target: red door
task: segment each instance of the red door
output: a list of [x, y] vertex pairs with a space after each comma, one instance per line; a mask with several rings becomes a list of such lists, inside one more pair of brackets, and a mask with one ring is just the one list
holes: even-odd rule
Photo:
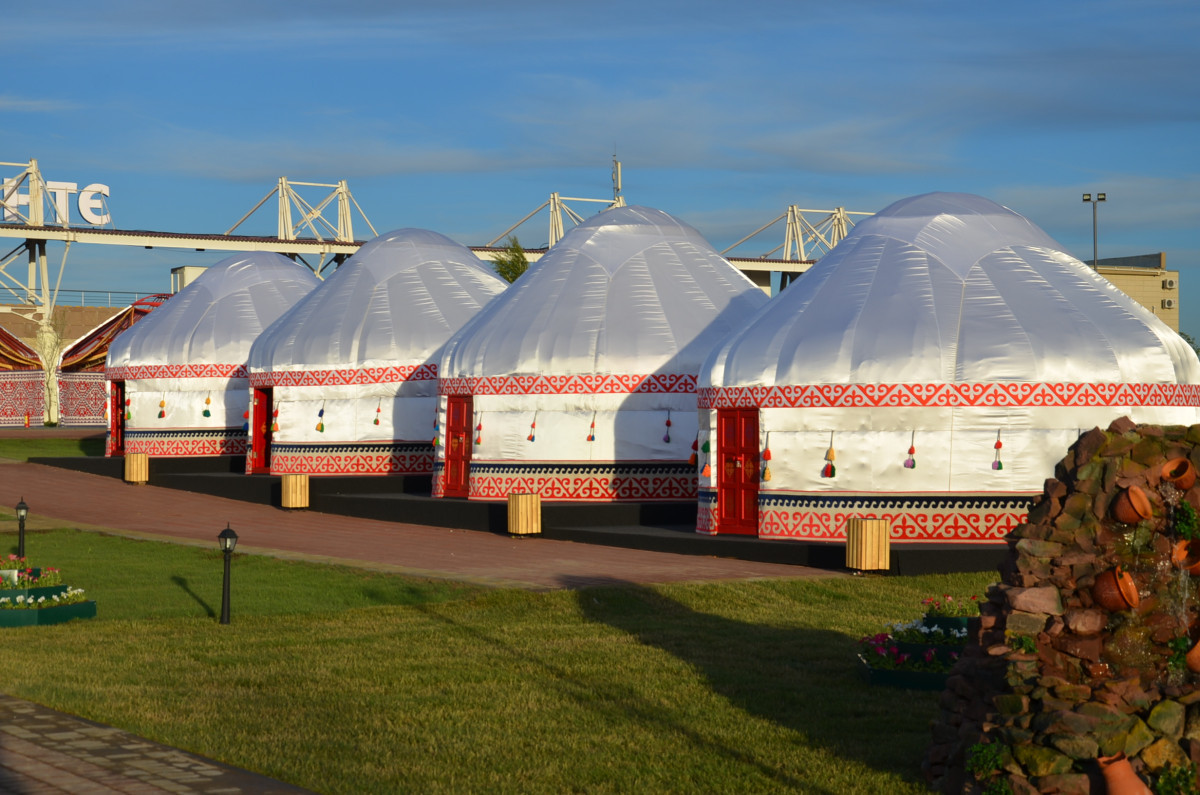
[[109, 454], [113, 456], [124, 456], [125, 404], [125, 385], [123, 381], [112, 381], [110, 388], [109, 419]]
[[759, 475], [758, 420], [758, 409], [718, 409], [717, 425], [718, 445], [717, 455], [718, 471], [717, 479], [718, 499], [718, 533], [757, 535]]
[[254, 474], [269, 473], [271, 452], [273, 392], [272, 388], [254, 388], [251, 408], [250, 427], [251, 444], [249, 472]]
[[447, 410], [444, 477], [444, 496], [465, 498], [469, 496], [469, 473], [473, 439], [472, 435], [473, 397], [469, 396], [447, 396]]

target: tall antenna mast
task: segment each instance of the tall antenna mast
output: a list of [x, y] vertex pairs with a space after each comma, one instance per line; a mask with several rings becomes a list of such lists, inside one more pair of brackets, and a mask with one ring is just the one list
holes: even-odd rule
[[621, 195], [622, 188], [621, 169], [621, 164], [616, 155], [614, 146], [612, 177], [613, 185], [613, 206], [624, 206], [624, 201]]

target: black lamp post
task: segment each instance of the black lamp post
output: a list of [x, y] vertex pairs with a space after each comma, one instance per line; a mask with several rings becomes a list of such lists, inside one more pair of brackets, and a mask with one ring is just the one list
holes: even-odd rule
[[15, 507], [15, 509], [19, 525], [18, 550], [17, 555], [21, 558], [25, 558], [25, 524], [29, 511], [29, 507], [22, 498]]
[[230, 624], [230, 579], [231, 557], [236, 546], [238, 535], [229, 527], [227, 522], [227, 527], [221, 531], [218, 537], [220, 547], [224, 554], [224, 572], [221, 614], [219, 624]]
[[1094, 270], [1098, 270], [1097, 220], [1097, 203], [1106, 201], [1106, 193], [1097, 193], [1094, 199], [1091, 193], [1084, 193], [1081, 200], [1085, 203], [1091, 203], [1093, 211], [1093, 266]]

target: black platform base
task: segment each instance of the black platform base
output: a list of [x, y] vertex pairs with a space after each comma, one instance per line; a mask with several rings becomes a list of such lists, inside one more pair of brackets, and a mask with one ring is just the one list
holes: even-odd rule
[[[619, 547], [845, 570], [846, 551], [844, 543], [766, 540], [748, 536], [696, 534], [697, 503], [693, 502], [595, 503], [542, 502], [543, 538]], [[507, 504], [431, 497], [431, 476], [315, 476], [309, 479], [309, 509], [330, 514], [503, 534], [508, 528]], [[148, 461], [151, 485], [276, 506], [281, 504], [281, 477], [266, 475], [244, 475], [244, 457], [156, 458]], [[1008, 545], [902, 544], [891, 546], [889, 574], [906, 575], [953, 572], [994, 571], [1008, 557]], [[125, 471], [123, 458], [33, 458], [31, 462], [122, 479]]]

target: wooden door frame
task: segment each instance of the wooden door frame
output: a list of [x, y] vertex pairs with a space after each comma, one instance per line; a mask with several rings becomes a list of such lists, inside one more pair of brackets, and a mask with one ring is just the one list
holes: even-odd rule
[[[473, 395], [449, 395], [447, 399], [445, 465], [443, 469], [444, 485], [443, 493], [445, 497], [462, 498], [469, 498], [471, 452], [473, 448]], [[451, 477], [459, 460], [462, 464], [462, 474], [461, 483], [452, 484]], [[452, 407], [457, 404], [463, 405], [462, 420], [457, 428], [452, 419], [456, 413]], [[452, 459], [459, 447], [466, 451], [464, 456]]]
[[125, 380], [110, 381], [109, 402], [109, 456], [124, 456], [125, 419]]
[[270, 474], [272, 436], [271, 428], [273, 407], [273, 389], [269, 387], [253, 387], [250, 408], [250, 437], [249, 442], [251, 461], [247, 471], [252, 474]]

